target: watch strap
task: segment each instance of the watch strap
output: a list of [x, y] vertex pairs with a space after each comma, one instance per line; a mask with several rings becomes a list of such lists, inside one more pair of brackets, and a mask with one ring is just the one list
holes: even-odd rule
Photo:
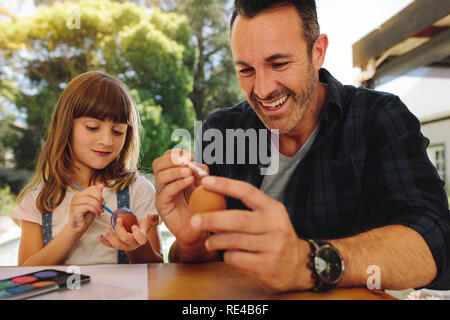
[[335, 284], [329, 284], [325, 283], [317, 273], [314, 262], [314, 260], [319, 249], [325, 245], [329, 245], [330, 247], [334, 248], [329, 242], [322, 240], [313, 239], [309, 239], [308, 242], [310, 244], [311, 250], [310, 256], [311, 258], [309, 264], [308, 262], [308, 267], [310, 268], [312, 272], [312, 276], [315, 280], [315, 284], [312, 290], [317, 292], [330, 290], [336, 288], [337, 283]]

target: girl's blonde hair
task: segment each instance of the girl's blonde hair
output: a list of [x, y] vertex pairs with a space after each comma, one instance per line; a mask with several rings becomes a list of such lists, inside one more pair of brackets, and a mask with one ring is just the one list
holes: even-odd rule
[[35, 172], [31, 180], [20, 193], [17, 200], [19, 204], [27, 193], [42, 185], [36, 201], [37, 208], [41, 212], [50, 212], [60, 204], [65, 197], [66, 189], [72, 182], [73, 177], [76, 173], [73, 152], [70, 144], [73, 125], [73, 120], [82, 117], [90, 117], [102, 120], [107, 119], [117, 123], [126, 123], [128, 127], [124, 144], [119, 156], [105, 168], [101, 170], [93, 170], [89, 182], [89, 186], [99, 180], [106, 186], [121, 191], [135, 180], [139, 158], [140, 140], [139, 130], [140, 126], [140, 118], [135, 105], [124, 84], [116, 78], [105, 73], [96, 71], [81, 74], [72, 80], [63, 91], [53, 113], [47, 132], [47, 139], [40, 154]]

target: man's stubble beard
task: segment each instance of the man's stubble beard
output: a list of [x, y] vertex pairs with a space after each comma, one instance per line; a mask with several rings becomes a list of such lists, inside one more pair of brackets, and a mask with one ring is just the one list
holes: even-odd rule
[[259, 103], [255, 94], [251, 94], [251, 105], [264, 125], [269, 129], [278, 129], [280, 134], [287, 134], [299, 124], [304, 117], [306, 112], [310, 109], [310, 104], [317, 89], [317, 82], [313, 67], [310, 65], [306, 82], [298, 96], [292, 91], [284, 87], [270, 94], [265, 100], [275, 100], [289, 94], [289, 99], [292, 99], [292, 112], [290, 112], [288, 117], [280, 124], [273, 124], [274, 122], [278, 122], [281, 120], [267, 117], [261, 109], [260, 103]]

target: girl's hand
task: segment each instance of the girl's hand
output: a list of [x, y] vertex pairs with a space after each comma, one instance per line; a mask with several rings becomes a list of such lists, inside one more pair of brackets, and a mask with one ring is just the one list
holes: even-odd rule
[[74, 195], [71, 202], [68, 222], [66, 226], [68, 229], [78, 235], [82, 235], [94, 221], [95, 217], [100, 215], [104, 210], [102, 206], [104, 203], [102, 192], [104, 186], [100, 183], [99, 185], [90, 187]]
[[115, 234], [111, 226], [108, 226], [106, 232], [106, 237], [102, 235], [99, 235], [98, 238], [104, 245], [114, 249], [126, 251], [132, 251], [142, 246], [147, 243], [148, 239], [148, 233], [152, 227], [154, 227], [158, 222], [160, 218], [156, 215], [148, 215], [143, 218], [138, 220], [138, 226], [134, 225], [132, 227], [132, 232], [128, 233], [124, 228], [122, 219], [120, 218], [117, 219], [115, 227]]

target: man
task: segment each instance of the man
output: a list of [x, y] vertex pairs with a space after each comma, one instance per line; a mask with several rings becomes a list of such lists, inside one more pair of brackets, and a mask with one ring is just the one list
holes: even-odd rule
[[[328, 44], [327, 35], [320, 35], [314, 0], [282, 1], [255, 1], [237, 0], [231, 23], [231, 46], [239, 83], [247, 101], [234, 107], [216, 112], [205, 121], [203, 131], [213, 128], [225, 134], [227, 129], [279, 129], [279, 172], [273, 176], [261, 176], [261, 164], [238, 165], [215, 163], [201, 166], [212, 174], [202, 179], [186, 165], [174, 162], [172, 150], [153, 162], [158, 191], [156, 206], [161, 217], [177, 239], [170, 251], [170, 261], [207, 261], [219, 258], [218, 252], [223, 252], [224, 261], [240, 270], [254, 274], [263, 285], [278, 291], [315, 289], [319, 290], [348, 286], [366, 286], [373, 270], [378, 270], [382, 288], [397, 290], [427, 286], [436, 289], [450, 289], [449, 255], [450, 237], [450, 215], [443, 184], [426, 155], [427, 139], [421, 135], [419, 122], [394, 95], [342, 85], [322, 68]], [[200, 183], [207, 189], [227, 196], [228, 210], [196, 214], [189, 211], [188, 202], [190, 193]], [[203, 140], [204, 151], [209, 144]]]

